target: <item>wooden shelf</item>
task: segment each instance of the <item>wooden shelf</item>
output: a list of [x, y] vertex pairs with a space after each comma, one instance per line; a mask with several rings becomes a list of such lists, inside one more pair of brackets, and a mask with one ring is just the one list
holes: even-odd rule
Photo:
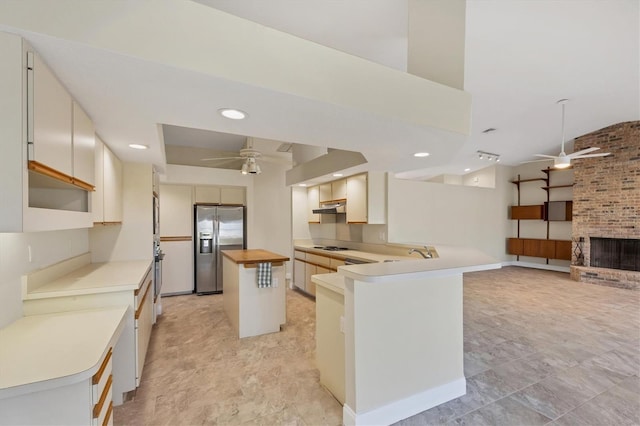
[[575, 185], [573, 184], [568, 184], [566, 185], [561, 185], [547, 186], [541, 187], [542, 189], [547, 190], [557, 188], [567, 188], [572, 187]]
[[533, 178], [531, 179], [527, 179], [515, 180], [511, 181], [511, 183], [518, 184], [527, 182], [542, 181], [547, 181], [547, 179], [545, 178]]

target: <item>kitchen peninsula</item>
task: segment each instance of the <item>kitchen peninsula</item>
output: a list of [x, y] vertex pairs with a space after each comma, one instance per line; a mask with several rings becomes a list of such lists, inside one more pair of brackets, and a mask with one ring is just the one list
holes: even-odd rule
[[[223, 304], [225, 312], [240, 338], [253, 336], [280, 331], [280, 326], [286, 322], [285, 263], [290, 258], [260, 249], [249, 249], [247, 250], [223, 250]], [[257, 274], [258, 264], [271, 263], [271, 274], [269, 282], [263, 287], [259, 287], [257, 281]]]
[[[390, 424], [465, 394], [466, 390], [463, 363], [463, 273], [500, 268], [500, 263], [475, 249], [437, 245], [438, 258], [339, 266], [336, 273], [315, 275], [311, 278], [321, 289], [317, 306], [318, 336], [324, 336], [329, 343], [337, 338], [327, 334], [327, 328], [321, 323], [326, 321], [330, 331], [340, 313], [339, 301], [344, 301], [344, 380], [334, 371], [322, 371], [333, 367], [319, 362], [321, 381], [339, 398], [344, 398], [343, 421], [345, 425], [376, 424]], [[318, 354], [325, 352], [322, 341], [318, 340]]]

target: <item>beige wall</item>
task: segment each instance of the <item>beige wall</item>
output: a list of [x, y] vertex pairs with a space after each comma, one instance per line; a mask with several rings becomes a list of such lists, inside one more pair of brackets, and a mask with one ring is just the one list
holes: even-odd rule
[[[89, 241], [87, 229], [29, 233], [0, 233], [0, 329], [22, 316], [21, 281], [21, 276], [30, 272], [89, 251]], [[29, 245], [31, 249], [32, 261], [29, 263], [28, 252]]]
[[510, 167], [496, 166], [496, 188], [473, 187], [404, 180], [388, 177], [388, 239], [390, 243], [441, 244], [456, 245], [476, 248], [502, 261], [512, 260], [506, 253], [506, 239], [511, 229], [507, 214], [508, 206], [511, 202]]

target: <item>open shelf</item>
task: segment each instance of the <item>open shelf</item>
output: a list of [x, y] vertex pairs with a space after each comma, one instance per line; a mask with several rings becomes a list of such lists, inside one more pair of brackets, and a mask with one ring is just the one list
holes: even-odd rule
[[528, 182], [541, 181], [545, 181], [546, 183], [547, 179], [545, 178], [534, 178], [530, 179], [526, 179], [516, 180], [511, 181], [511, 183], [518, 184]]
[[547, 190], [557, 188], [567, 188], [572, 187], [575, 185], [573, 184], [568, 184], [566, 185], [561, 185], [547, 186], [541, 187], [542, 189]]

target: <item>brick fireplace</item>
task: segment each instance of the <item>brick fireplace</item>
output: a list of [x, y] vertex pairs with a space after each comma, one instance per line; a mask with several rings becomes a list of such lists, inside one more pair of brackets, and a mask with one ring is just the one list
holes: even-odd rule
[[[627, 269], [612, 269], [617, 266], [606, 268], [592, 266], [591, 257], [591, 238], [626, 241], [619, 244], [634, 244], [633, 240], [640, 240], [640, 121], [632, 121], [610, 126], [575, 139], [574, 144], [574, 152], [589, 147], [601, 147], [600, 152], [609, 152], [613, 155], [606, 157], [574, 160], [573, 215], [572, 229], [573, 241], [573, 253], [571, 271], [571, 278], [578, 281], [630, 289], [640, 290], [640, 272]], [[625, 268], [630, 262], [618, 262]]]

